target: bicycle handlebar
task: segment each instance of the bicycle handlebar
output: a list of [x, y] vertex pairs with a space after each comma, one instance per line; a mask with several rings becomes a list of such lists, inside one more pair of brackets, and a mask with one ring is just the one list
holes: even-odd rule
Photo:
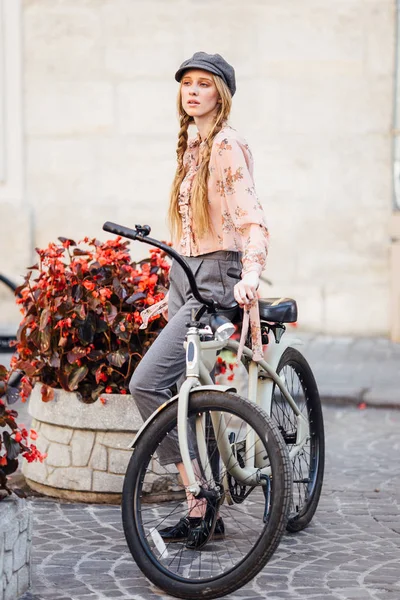
[[151, 230], [150, 226], [146, 225], [135, 225], [135, 230], [107, 221], [103, 226], [103, 230], [135, 241], [136, 240], [156, 247], [162, 250], [177, 261], [183, 269], [188, 278], [191, 289], [194, 296], [200, 303], [212, 309], [218, 309], [227, 310], [235, 308], [235, 304], [231, 306], [224, 306], [213, 300], [205, 299], [199, 292], [194, 275], [189, 265], [181, 255], [169, 246], [148, 236]]

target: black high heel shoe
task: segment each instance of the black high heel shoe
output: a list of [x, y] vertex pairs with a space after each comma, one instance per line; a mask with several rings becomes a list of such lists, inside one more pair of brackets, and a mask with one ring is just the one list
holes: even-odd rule
[[[164, 528], [158, 532], [165, 543], [175, 543], [182, 542], [188, 538], [190, 530], [200, 526], [203, 519], [201, 517], [195, 518], [189, 517], [185, 517], [180, 519], [180, 520], [176, 525]], [[216, 523], [212, 539], [223, 539], [225, 536], [225, 527], [222, 518], [218, 517]]]
[[223, 538], [225, 534], [225, 527], [222, 518], [218, 517], [218, 511], [220, 502], [216, 499], [207, 499], [207, 508], [204, 517], [198, 525], [190, 529], [185, 546], [189, 549], [194, 550], [198, 550], [205, 546], [205, 545], [216, 533], [215, 538], [218, 534], [218, 538]]
[[200, 525], [202, 518], [200, 517], [182, 517], [176, 525], [164, 528], [158, 531], [160, 535], [164, 542], [171, 543], [181, 542], [187, 539], [188, 536], [191, 529], [196, 527]]

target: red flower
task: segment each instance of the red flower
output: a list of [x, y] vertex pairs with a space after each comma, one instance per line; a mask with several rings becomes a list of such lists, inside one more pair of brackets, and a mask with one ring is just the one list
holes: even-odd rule
[[85, 281], [84, 280], [83, 285], [87, 290], [91, 291], [95, 289], [95, 283], [91, 281]]
[[7, 460], [6, 456], [1, 456], [0, 459], [0, 466], [6, 466], [7, 464]]
[[22, 440], [22, 435], [21, 433], [17, 431], [14, 436], [15, 441], [17, 442], [21, 442]]
[[102, 404], [105, 405], [106, 403], [106, 399], [104, 397], [100, 397], [99, 399]]
[[105, 299], [109, 299], [112, 295], [112, 291], [110, 289], [106, 288], [102, 288], [101, 290], [100, 288], [100, 294], [101, 298], [105, 300]]
[[105, 389], [105, 393], [110, 394], [112, 393], [112, 388], [111, 386], [107, 386]]
[[31, 429], [30, 432], [30, 437], [32, 440], [36, 440], [38, 436], [37, 432], [35, 430]]
[[31, 445], [28, 451], [22, 454], [22, 455], [29, 463], [38, 460], [41, 462], [47, 457], [47, 453], [42, 454], [37, 448], [35, 445]]

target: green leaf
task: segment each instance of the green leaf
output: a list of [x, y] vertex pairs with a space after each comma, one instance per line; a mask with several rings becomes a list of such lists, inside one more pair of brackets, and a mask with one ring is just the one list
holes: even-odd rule
[[91, 391], [91, 397], [93, 401], [97, 400], [100, 395], [104, 392], [105, 387], [104, 385], [100, 385], [95, 388], [95, 389]]
[[11, 461], [17, 457], [22, 451], [20, 444], [13, 439], [10, 435], [8, 431], [3, 431], [3, 439], [7, 454], [7, 459]]
[[105, 305], [104, 317], [108, 324], [112, 324], [118, 313], [118, 311], [116, 307], [110, 302], [106, 302]]
[[56, 352], [50, 356], [49, 365], [54, 368], [59, 368], [60, 366], [60, 357], [58, 353]]
[[42, 331], [45, 329], [51, 317], [51, 312], [49, 307], [47, 307], [41, 312], [40, 319], [40, 323], [39, 330]]
[[0, 380], [4, 380], [6, 379], [8, 375], [8, 371], [6, 367], [4, 365], [0, 365]]
[[57, 378], [60, 385], [64, 390], [69, 391], [68, 379], [69, 375], [69, 370], [68, 372], [66, 368], [59, 368], [57, 372]]
[[41, 387], [41, 398], [43, 402], [48, 402], [53, 400], [54, 398], [54, 389], [51, 387], [44, 384]]
[[74, 348], [67, 353], [67, 359], [70, 364], [76, 363], [75, 362], [75, 361], [82, 358], [86, 356], [86, 349], [79, 346], [75, 346]]
[[111, 353], [107, 354], [107, 359], [110, 364], [119, 368], [120, 367], [127, 361], [128, 357], [128, 353], [125, 352], [121, 350]]
[[90, 252], [77, 248], [75, 250], [74, 248], [73, 255], [76, 256], [86, 256], [90, 254]]
[[73, 240], [68, 238], [62, 237], [58, 237], [58, 239], [61, 243], [70, 242], [70, 246], [76, 246], [76, 242]]
[[111, 328], [117, 336], [120, 339], [127, 342], [130, 340], [131, 332], [131, 327], [130, 323], [126, 319], [125, 313], [119, 313], [113, 322]]
[[19, 328], [17, 332], [17, 338], [18, 342], [26, 343], [26, 331], [30, 326], [30, 325], [35, 319], [33, 315], [30, 315], [26, 317], [21, 321]]
[[133, 303], [146, 298], [146, 293], [142, 292], [137, 292], [128, 297], [125, 302], [129, 305]]
[[86, 312], [86, 308], [84, 304], [82, 304], [77, 308], [76, 312], [80, 319], [84, 320], [85, 319], [87, 314]]
[[95, 316], [90, 312], [89, 312], [85, 320], [82, 324], [78, 326], [77, 331], [79, 340], [81, 341], [83, 345], [87, 345], [92, 344], [96, 328]]
[[11, 405], [15, 403], [19, 400], [20, 396], [20, 394], [19, 389], [14, 387], [8, 386], [6, 392], [7, 405]]
[[51, 328], [49, 325], [39, 334], [40, 344], [40, 348], [42, 352], [46, 352], [49, 349], [51, 340]]
[[70, 391], [72, 391], [76, 390], [80, 382], [84, 379], [88, 372], [88, 367], [86, 366], [82, 366], [73, 370], [70, 374], [68, 378], [68, 387]]
[[92, 350], [91, 352], [87, 354], [87, 358], [91, 361], [93, 361], [95, 362], [104, 358], [105, 356], [105, 352], [101, 350]]
[[114, 276], [113, 283], [113, 288], [117, 296], [122, 300], [126, 299], [127, 293], [125, 289], [121, 284], [118, 278]]
[[97, 319], [96, 333], [102, 333], [108, 330], [109, 329], [109, 325], [108, 324], [105, 320], [98, 318]]
[[81, 284], [77, 284], [72, 287], [72, 296], [75, 302], [79, 302], [83, 296], [84, 290], [83, 291], [83, 287]]

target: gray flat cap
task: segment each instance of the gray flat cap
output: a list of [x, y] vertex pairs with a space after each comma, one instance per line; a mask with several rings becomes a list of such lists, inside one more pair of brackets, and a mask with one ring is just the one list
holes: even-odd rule
[[233, 97], [236, 90], [235, 72], [233, 67], [219, 54], [208, 54], [204, 52], [196, 52], [191, 58], [183, 62], [176, 73], [175, 76], [176, 81], [180, 82], [185, 71], [189, 69], [196, 68], [210, 72], [221, 77], [228, 87]]

